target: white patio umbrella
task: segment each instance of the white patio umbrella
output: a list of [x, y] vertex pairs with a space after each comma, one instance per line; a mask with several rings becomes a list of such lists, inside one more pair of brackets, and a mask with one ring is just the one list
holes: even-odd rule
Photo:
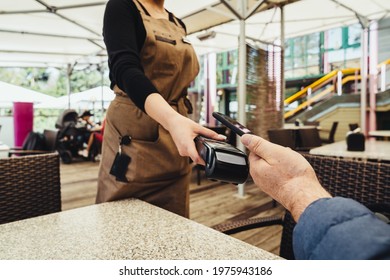
[[8, 108], [12, 107], [14, 102], [31, 102], [35, 104], [39, 104], [45, 102], [49, 103], [54, 101], [56, 98], [42, 93], [7, 83], [0, 81], [0, 108]]
[[[109, 104], [115, 96], [113, 92], [109, 87], [105, 86], [100, 86], [82, 92], [74, 93], [70, 95], [70, 108], [73, 109], [85, 110], [86, 109], [101, 109], [103, 104], [103, 108], [107, 109]], [[40, 104], [36, 106], [36, 108], [59, 109], [64, 109], [68, 108], [69, 98], [68, 96], [62, 96], [52, 100]]]

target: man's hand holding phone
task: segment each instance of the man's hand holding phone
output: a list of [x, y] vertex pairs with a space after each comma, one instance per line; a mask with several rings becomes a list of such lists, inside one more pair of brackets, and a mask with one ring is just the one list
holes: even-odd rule
[[225, 115], [218, 112], [213, 112], [212, 114], [215, 119], [216, 119], [229, 128], [234, 132], [240, 136], [241, 136], [245, 134], [253, 134], [250, 130], [243, 125], [241, 124], [237, 121]]

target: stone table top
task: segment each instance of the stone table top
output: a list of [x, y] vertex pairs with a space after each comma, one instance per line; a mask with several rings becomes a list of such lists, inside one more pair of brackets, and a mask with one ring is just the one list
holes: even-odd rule
[[279, 259], [279, 257], [273, 254], [190, 220], [136, 199], [129, 199], [120, 201], [104, 203], [0, 225], [0, 259], [34, 260], [32, 259], [49, 260], [57, 259], [62, 260], [127, 260], [220, 260], [239, 259], [243, 260], [266, 259]]

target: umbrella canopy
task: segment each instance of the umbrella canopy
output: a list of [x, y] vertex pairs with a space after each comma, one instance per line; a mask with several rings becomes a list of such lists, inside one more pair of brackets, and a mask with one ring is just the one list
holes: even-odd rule
[[[249, 1], [248, 13], [245, 19], [246, 25], [246, 36], [249, 41], [252, 39], [270, 43], [276, 43], [280, 44], [281, 34], [281, 8], [283, 5], [284, 15], [284, 32], [285, 38], [291, 38], [326, 30], [342, 26], [346, 26], [357, 23], [365, 25], [374, 20], [379, 20], [383, 18], [390, 17], [390, 1], [386, 0], [308, 0], [303, 0], [299, 1]], [[208, 7], [191, 15], [187, 15], [182, 18], [187, 25], [189, 32], [194, 34], [189, 36], [199, 54], [225, 50], [237, 48], [240, 31], [239, 21], [235, 15], [221, 3], [220, 4]], [[203, 41], [198, 39], [203, 34], [210, 33], [214, 31], [213, 37]], [[252, 15], [249, 10], [256, 5], [252, 2], [263, 2]], [[231, 1], [219, 1], [222, 2], [233, 2]], [[265, 7], [265, 2], [268, 3]]]
[[[390, 1], [386, 0], [270, 0], [265, 1], [255, 0], [165, 0], [167, 9], [173, 12], [185, 22], [194, 46], [199, 54], [220, 51], [237, 47], [237, 37], [240, 32], [235, 9], [239, 8], [243, 1], [248, 4], [245, 13], [247, 28], [247, 37], [269, 42], [273, 42], [280, 37], [280, 11], [279, 7], [284, 5], [285, 17], [285, 34], [286, 38], [358, 22], [365, 22], [389, 16], [390, 6]], [[106, 1], [87, 0], [14, 0], [12, 1], [0, 1], [0, 66], [63, 66], [67, 64], [76, 64], [81, 67], [86, 65], [103, 63], [107, 60], [105, 47], [102, 37], [102, 29], [103, 17]], [[214, 38], [202, 41], [198, 39], [198, 35], [203, 35], [205, 30], [217, 32]]]
[[17, 86], [0, 81], [0, 108], [7, 108], [12, 107], [14, 102], [31, 102], [37, 104], [44, 102], [49, 102], [47, 103], [53, 102], [56, 98], [42, 93], [31, 90], [18, 86]]

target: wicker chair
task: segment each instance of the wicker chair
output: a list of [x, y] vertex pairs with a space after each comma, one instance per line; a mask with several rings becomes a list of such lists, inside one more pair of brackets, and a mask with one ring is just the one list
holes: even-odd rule
[[42, 215], [61, 211], [60, 171], [59, 166], [59, 155], [56, 153], [46, 153], [48, 154], [33, 155], [0, 159], [0, 224], [6, 223], [28, 218]]
[[[57, 147], [58, 134], [58, 130], [49, 130], [45, 129], [42, 136], [43, 136], [43, 144], [44, 146], [42, 150], [35, 150], [27, 149], [26, 147], [28, 139], [28, 137], [24, 140], [23, 147], [15, 147], [10, 149], [8, 153], [9, 158], [10, 157], [15, 155], [18, 156], [23, 156], [30, 155], [47, 153], [51, 153], [55, 151]], [[33, 133], [35, 132], [31, 132], [29, 133]]]
[[[375, 212], [379, 212], [390, 218], [390, 163], [372, 162], [322, 156], [316, 156], [308, 154], [302, 154], [313, 167], [321, 184], [325, 188], [334, 196], [340, 196], [354, 199], [363, 204]], [[256, 218], [236, 221], [229, 223], [216, 225], [212, 228], [227, 234], [231, 234], [255, 228], [263, 227], [271, 225], [282, 225], [283, 229], [280, 247], [280, 256], [287, 259], [294, 259], [292, 244], [292, 235], [295, 224], [290, 214], [287, 211], [284, 217], [278, 217]]]
[[[335, 141], [335, 134], [338, 126], [338, 122], [333, 122], [330, 130], [329, 131], [329, 136], [328, 134], [327, 138], [321, 138], [321, 140], [323, 144], [327, 144], [334, 143]], [[321, 129], [321, 131], [325, 131], [327, 130]]]

